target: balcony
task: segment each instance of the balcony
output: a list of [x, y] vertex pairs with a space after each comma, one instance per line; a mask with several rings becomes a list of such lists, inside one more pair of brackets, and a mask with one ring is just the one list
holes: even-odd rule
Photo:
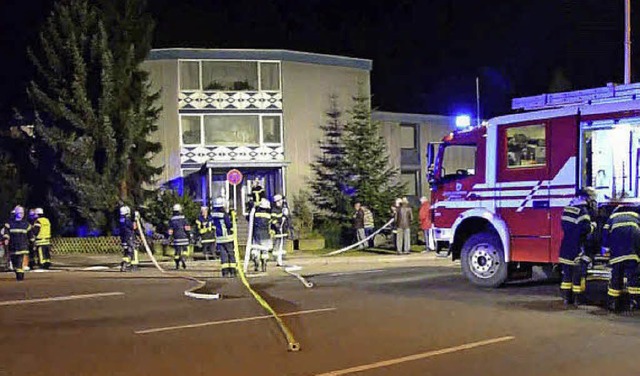
[[186, 146], [182, 146], [180, 157], [181, 161], [181, 165], [190, 164], [196, 164], [201, 165], [210, 162], [216, 163], [241, 162], [246, 162], [255, 163], [260, 166], [260, 163], [277, 162], [283, 163], [285, 159], [284, 156], [284, 149], [282, 145], [261, 145], [259, 146], [196, 146], [192, 147]]
[[188, 91], [180, 91], [179, 96], [179, 110], [282, 110], [282, 93], [279, 91], [207, 91], [192, 90]]

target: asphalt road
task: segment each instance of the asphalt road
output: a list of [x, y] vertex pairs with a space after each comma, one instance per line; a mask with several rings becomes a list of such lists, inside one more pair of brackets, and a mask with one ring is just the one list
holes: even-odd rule
[[[302, 347], [300, 352], [288, 352], [286, 341], [276, 325], [237, 280], [211, 278], [212, 270], [199, 262], [198, 269], [161, 274], [148, 267], [136, 273], [73, 271], [28, 274], [25, 282], [16, 283], [10, 273], [0, 273], [0, 375], [323, 375], [327, 374], [388, 375], [567, 375], [640, 374], [636, 353], [640, 345], [640, 318], [610, 315], [598, 307], [565, 310], [557, 297], [557, 285], [546, 283], [524, 283], [493, 290], [473, 288], [460, 275], [458, 267], [449, 263], [434, 263], [417, 267], [401, 262], [380, 265], [374, 261], [351, 268], [335, 268], [325, 265], [308, 265], [303, 271], [317, 286], [307, 290], [294, 278], [272, 270], [269, 276], [249, 278], [253, 285], [283, 317]], [[208, 278], [207, 290], [223, 293], [223, 300], [209, 301], [187, 299], [182, 292], [194, 284], [178, 277], [188, 275]], [[593, 301], [604, 293], [602, 283], [589, 286]], [[25, 299], [55, 299], [27, 303]]]

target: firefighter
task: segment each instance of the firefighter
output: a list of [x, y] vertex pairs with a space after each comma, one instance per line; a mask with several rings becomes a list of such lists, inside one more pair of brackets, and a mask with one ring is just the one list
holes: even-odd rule
[[136, 223], [131, 220], [131, 209], [127, 206], [122, 206], [119, 210], [120, 217], [119, 218], [119, 231], [123, 253], [123, 257], [121, 263], [121, 272], [126, 272], [124, 271], [135, 269], [138, 264], [133, 262], [137, 257], [135, 249], [135, 231], [137, 227]]
[[220, 254], [221, 264], [221, 269], [222, 277], [236, 277], [236, 261], [234, 251], [234, 241], [232, 224], [228, 214], [225, 210], [224, 205], [224, 199], [220, 197], [215, 199], [212, 216], [211, 215], [215, 233], [216, 245]]
[[14, 210], [14, 216], [6, 223], [1, 232], [5, 243], [8, 247], [12, 264], [14, 269], [17, 281], [21, 281], [24, 280], [24, 268], [29, 252], [29, 238], [31, 230], [31, 226], [25, 217], [25, 212], [24, 208], [20, 206], [16, 206]]
[[273, 248], [271, 225], [271, 206], [269, 200], [265, 198], [260, 200], [258, 207], [255, 210], [253, 221], [252, 238], [252, 249], [251, 254], [254, 264], [254, 271], [258, 271], [259, 265], [263, 273], [267, 271], [267, 264], [269, 257], [269, 253]]
[[283, 257], [286, 253], [285, 249], [286, 241], [289, 231], [290, 222], [288, 206], [286, 204], [282, 195], [275, 195], [271, 213], [271, 228], [273, 233], [275, 233], [274, 238], [274, 249], [273, 253], [276, 258], [277, 266], [283, 266]]
[[179, 204], [175, 204], [172, 209], [173, 211], [173, 215], [170, 219], [168, 233], [170, 237], [173, 237], [175, 250], [174, 255], [175, 268], [178, 270], [181, 263], [184, 269], [186, 269], [185, 255], [189, 242], [189, 233], [191, 228], [186, 219], [182, 213], [182, 206]]
[[594, 230], [595, 224], [591, 222], [591, 217], [589, 213], [588, 206], [589, 193], [585, 190], [580, 190], [575, 198], [571, 201], [569, 206], [565, 207], [562, 214], [562, 227], [564, 234], [560, 248], [559, 262], [561, 265], [562, 271], [561, 294], [565, 305], [575, 304], [576, 306], [584, 304], [584, 293], [586, 289], [586, 269], [591, 260], [585, 253], [585, 245], [587, 238]]
[[35, 251], [38, 261], [38, 265], [45, 269], [49, 269], [51, 265], [51, 222], [44, 216], [44, 212], [42, 208], [36, 208], [34, 212], [35, 216], [32, 233], [35, 240]]
[[250, 194], [249, 203], [249, 209], [251, 209], [257, 205], [261, 202], [261, 200], [266, 198], [266, 194], [265, 190], [260, 183], [259, 179], [255, 178], [253, 182]]
[[205, 256], [206, 260], [208, 260], [210, 255], [215, 259], [215, 253], [214, 248], [216, 239], [215, 238], [215, 231], [212, 217], [209, 213], [209, 208], [206, 206], [202, 206], [200, 215], [196, 221], [196, 230], [199, 237], [202, 247], [202, 251]]
[[[35, 240], [35, 236], [32, 231], [29, 237], [29, 257], [28, 266], [24, 268], [27, 270], [34, 269], [36, 265], [40, 264], [36, 250]], [[35, 208], [33, 208], [28, 210], [27, 220], [33, 229], [35, 222], [37, 217]]]
[[[638, 255], [640, 248], [640, 217], [637, 208], [619, 206], [609, 218], [603, 229], [603, 246], [608, 249], [611, 255], [609, 262], [612, 268], [611, 277], [608, 288], [608, 309], [615, 312], [625, 308], [632, 312], [637, 310], [640, 306], [640, 287], [637, 270], [640, 259]], [[626, 278], [629, 295], [628, 307], [621, 307], [621, 298], [624, 282], [624, 278]]]

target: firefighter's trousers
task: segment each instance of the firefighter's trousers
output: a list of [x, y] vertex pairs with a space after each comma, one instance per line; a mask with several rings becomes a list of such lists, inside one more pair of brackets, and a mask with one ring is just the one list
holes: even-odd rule
[[39, 263], [41, 265], [45, 268], [49, 267], [51, 263], [51, 257], [50, 252], [51, 246], [49, 245], [38, 245], [40, 246], [36, 246]]
[[202, 249], [203, 255], [208, 256], [215, 256], [217, 252], [216, 251], [215, 241], [211, 240], [212, 241], [202, 241]]
[[577, 260], [572, 264], [562, 263], [562, 275], [561, 290], [565, 298], [585, 293], [586, 287], [587, 262], [583, 260]]
[[10, 257], [14, 270], [16, 276], [16, 280], [20, 281], [24, 279], [24, 268], [29, 252], [28, 250], [22, 250], [24, 251], [19, 251], [11, 253]]
[[286, 236], [280, 235], [282, 234], [277, 234], [274, 239], [274, 249], [273, 253], [276, 258], [276, 262], [278, 266], [282, 266], [283, 264], [283, 257], [285, 253], [286, 255]]
[[611, 277], [608, 289], [608, 296], [615, 299], [620, 297], [622, 295], [624, 287], [624, 278], [626, 278], [626, 284], [629, 294], [630, 300], [637, 302], [640, 302], [640, 284], [638, 280], [638, 261], [634, 260], [626, 260], [618, 262], [612, 263]]
[[221, 267], [223, 276], [230, 275], [228, 274], [234, 275], [233, 271], [236, 267], [236, 261], [234, 251], [233, 242], [218, 243], [217, 248], [220, 254], [221, 262]]

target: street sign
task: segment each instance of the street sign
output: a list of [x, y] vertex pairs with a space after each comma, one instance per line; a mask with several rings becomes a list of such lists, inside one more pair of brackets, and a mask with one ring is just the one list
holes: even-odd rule
[[243, 177], [242, 173], [238, 170], [236, 169], [232, 169], [227, 172], [227, 180], [231, 185], [235, 186], [241, 183], [243, 178]]

